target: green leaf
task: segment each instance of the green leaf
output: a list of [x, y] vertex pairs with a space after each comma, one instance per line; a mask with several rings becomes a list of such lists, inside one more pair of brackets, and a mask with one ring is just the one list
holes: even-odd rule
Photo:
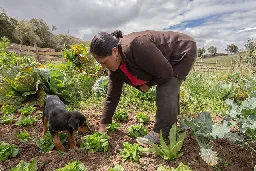
[[[162, 136], [162, 132], [160, 132], [160, 145], [158, 146], [157, 144], [151, 143], [150, 142], [151, 148], [148, 149], [148, 152], [153, 152], [157, 155], [161, 156], [164, 160], [169, 160], [167, 161], [173, 160], [181, 156], [184, 153], [177, 153], [181, 150], [186, 134], [186, 132], [185, 132], [181, 135], [177, 137], [177, 135], [176, 122], [172, 127], [169, 133], [169, 136], [170, 142], [169, 146], [166, 144]], [[178, 141], [175, 140], [178, 139]]]
[[124, 171], [124, 168], [120, 165], [118, 164], [116, 165], [112, 168], [107, 171]]
[[176, 138], [177, 131], [176, 124], [175, 122], [172, 126], [172, 128], [170, 129], [169, 136], [170, 144], [170, 148], [171, 150], [176, 143], [176, 140], [177, 136]]
[[19, 150], [18, 146], [13, 144], [14, 145], [5, 142], [1, 142], [0, 145], [0, 161], [3, 161], [9, 159], [7, 158], [16, 157], [18, 155], [19, 151]]
[[230, 126], [229, 128], [228, 123], [229, 122], [225, 121], [220, 125], [216, 125], [214, 124], [212, 128], [212, 132], [209, 134], [215, 138], [224, 138], [225, 135], [230, 132]]

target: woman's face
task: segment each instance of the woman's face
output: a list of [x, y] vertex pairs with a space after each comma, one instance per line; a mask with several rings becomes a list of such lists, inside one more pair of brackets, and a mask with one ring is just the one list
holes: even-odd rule
[[121, 57], [119, 56], [117, 48], [114, 47], [112, 50], [112, 55], [107, 56], [103, 58], [95, 56], [96, 61], [101, 64], [102, 68], [104, 69], [106, 68], [112, 71], [116, 71], [119, 67], [121, 62]]

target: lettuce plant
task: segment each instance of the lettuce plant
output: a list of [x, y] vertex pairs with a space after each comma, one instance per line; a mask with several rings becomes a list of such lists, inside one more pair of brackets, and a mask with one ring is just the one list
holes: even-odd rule
[[19, 112], [24, 115], [30, 115], [35, 111], [36, 107], [31, 106], [27, 105], [23, 106], [22, 108], [18, 109], [18, 113]]
[[117, 121], [122, 122], [127, 120], [128, 116], [128, 115], [127, 111], [123, 110], [120, 110], [116, 111], [113, 117], [113, 119], [115, 119]]
[[111, 167], [108, 171], [124, 171], [124, 168], [120, 165], [119, 164], [115, 165], [112, 169]]
[[18, 165], [14, 168], [13, 168], [9, 171], [37, 171], [38, 167], [37, 166], [37, 160], [35, 159], [33, 159], [31, 163], [28, 163], [23, 160], [20, 161]]
[[14, 114], [14, 113], [16, 110], [16, 106], [12, 105], [5, 104], [7, 105], [2, 105], [1, 110], [2, 113], [5, 114]]
[[139, 162], [141, 152], [144, 151], [143, 147], [139, 146], [140, 145], [136, 143], [132, 144], [128, 143], [129, 142], [124, 142], [123, 144], [124, 148], [120, 151], [120, 154], [122, 158], [124, 161], [128, 159], [131, 161], [134, 161]]
[[120, 124], [116, 123], [112, 123], [107, 126], [107, 130], [108, 132], [112, 132], [116, 131], [116, 129], [120, 128]]
[[135, 124], [137, 125], [133, 125], [128, 128], [128, 135], [135, 138], [137, 137], [144, 136], [147, 134], [147, 131], [145, 127], [141, 124]]
[[82, 143], [81, 141], [80, 148], [82, 149], [89, 150], [87, 151], [93, 153], [96, 152], [102, 152], [100, 151], [106, 152], [108, 149], [109, 144], [108, 139], [108, 135], [105, 133], [99, 132], [97, 132], [92, 135], [88, 135], [82, 138]]
[[75, 162], [70, 162], [63, 167], [63, 168], [56, 169], [53, 171], [87, 171], [87, 168], [86, 167], [82, 162], [78, 161], [73, 161]]
[[5, 142], [1, 142], [0, 145], [0, 161], [3, 161], [9, 159], [7, 158], [16, 157], [18, 155], [19, 151], [19, 150], [18, 146], [13, 144], [14, 145]]
[[14, 116], [13, 115], [5, 114], [1, 117], [1, 119], [0, 123], [5, 124], [9, 124], [13, 123], [14, 119]]
[[23, 143], [31, 140], [32, 139], [29, 134], [29, 132], [25, 131], [21, 132], [16, 134], [19, 140], [19, 141]]
[[21, 118], [20, 116], [16, 123], [16, 125], [21, 126], [30, 126], [34, 124], [37, 120], [35, 117], [29, 116], [25, 117], [21, 116]]
[[161, 165], [157, 168], [157, 171], [193, 171], [189, 168], [190, 167], [186, 165], [181, 162], [177, 168], [170, 167], [172, 168], [168, 169]]
[[[46, 152], [51, 151], [54, 147], [53, 140], [52, 142], [52, 137], [50, 133], [51, 132], [48, 132], [46, 133], [44, 138], [40, 138], [36, 141], [38, 142], [36, 143], [40, 150], [40, 151], [45, 153]], [[59, 134], [61, 142], [64, 143], [67, 141], [67, 135], [65, 133], [61, 133]]]
[[147, 114], [143, 113], [137, 113], [135, 117], [136, 117], [137, 121], [137, 122], [141, 123], [145, 123], [149, 122], [150, 118]]

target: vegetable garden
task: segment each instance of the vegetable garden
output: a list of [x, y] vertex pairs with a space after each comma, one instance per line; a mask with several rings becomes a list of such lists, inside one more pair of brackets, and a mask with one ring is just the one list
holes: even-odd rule
[[[192, 71], [181, 87], [180, 100], [181, 112], [177, 125], [173, 125], [167, 140], [161, 139], [161, 144], [148, 147], [142, 147], [136, 143], [135, 138], [146, 134], [153, 126], [155, 109], [155, 90], [154, 86], [148, 93], [143, 93], [125, 84], [120, 102], [113, 118], [114, 122], [108, 126], [108, 133], [101, 133], [97, 132], [101, 112], [108, 83], [106, 72], [101, 70], [99, 66], [88, 53], [88, 48], [82, 44], [74, 45], [69, 49], [63, 49], [63, 56], [66, 62], [49, 62], [42, 64], [38, 63], [31, 57], [18, 55], [7, 51], [9, 41], [3, 37], [0, 43], [0, 164], [0, 170], [55, 171], [65, 171], [100, 170], [104, 171], [143, 170], [171, 171], [192, 170], [202, 171], [211, 170], [238, 170], [245, 171], [254, 170], [256, 163], [256, 82], [255, 70], [244, 71], [220, 72], [204, 73]], [[77, 148], [66, 152], [56, 151], [53, 145], [51, 136], [48, 132], [44, 139], [40, 138], [43, 124], [41, 118], [43, 101], [46, 94], [56, 94], [65, 102], [69, 110], [78, 110], [87, 116], [91, 131], [86, 134], [76, 133]], [[63, 133], [59, 136], [64, 145], [68, 150], [67, 135]]]

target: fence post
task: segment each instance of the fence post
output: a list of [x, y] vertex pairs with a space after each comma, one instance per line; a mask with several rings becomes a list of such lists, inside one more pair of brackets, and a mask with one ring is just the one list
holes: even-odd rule
[[36, 42], [34, 45], [36, 56], [36, 61], [39, 62], [39, 55], [38, 50]]

